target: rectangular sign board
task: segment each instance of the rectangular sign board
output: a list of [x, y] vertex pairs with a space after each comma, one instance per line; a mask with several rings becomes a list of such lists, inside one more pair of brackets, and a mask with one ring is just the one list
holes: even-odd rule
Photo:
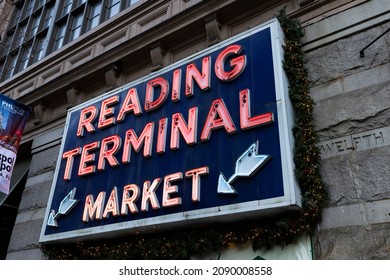
[[67, 117], [63, 139], [41, 235], [41, 242], [79, 238], [92, 238], [126, 232], [133, 233], [172, 228], [181, 225], [234, 221], [297, 208], [300, 204], [300, 194], [294, 177], [292, 155], [293, 143], [292, 132], [293, 116], [288, 95], [288, 85], [282, 68], [283, 48], [283, 35], [277, 19], [236, 36], [116, 90], [105, 94], [69, 110]]

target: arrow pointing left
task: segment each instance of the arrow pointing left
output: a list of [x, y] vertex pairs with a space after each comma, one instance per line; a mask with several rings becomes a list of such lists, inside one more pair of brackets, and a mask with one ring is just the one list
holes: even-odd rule
[[218, 187], [217, 192], [220, 194], [237, 194], [236, 190], [230, 185], [239, 177], [251, 177], [255, 173], [270, 159], [270, 155], [258, 155], [258, 142], [255, 142], [237, 159], [235, 169], [235, 173], [227, 180], [223, 174], [221, 173], [219, 177], [218, 183]]
[[64, 215], [68, 214], [70, 210], [74, 207], [77, 202], [74, 198], [76, 190], [76, 188], [73, 188], [68, 194], [61, 202], [58, 211], [58, 213]]
[[76, 188], [73, 188], [65, 197], [61, 202], [57, 213], [53, 210], [52, 209], [48, 217], [47, 224], [49, 226], [54, 227], [58, 227], [57, 219], [62, 215], [66, 215], [71, 211], [78, 201], [79, 200], [74, 199], [75, 194], [76, 192]]

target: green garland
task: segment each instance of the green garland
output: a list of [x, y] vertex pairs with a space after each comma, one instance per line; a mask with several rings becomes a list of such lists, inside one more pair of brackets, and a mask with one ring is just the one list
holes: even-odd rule
[[278, 218], [205, 227], [196, 229], [128, 236], [118, 239], [101, 239], [97, 240], [63, 244], [43, 244], [41, 248], [44, 254], [50, 259], [187, 259], [214, 251], [220, 251], [232, 244], [244, 244], [251, 242], [253, 249], [270, 248], [276, 245], [284, 246], [293, 242], [303, 234], [311, 234], [320, 220], [323, 208], [327, 201], [327, 191], [320, 174], [320, 153], [317, 145], [317, 136], [313, 126], [313, 111], [314, 103], [309, 94], [309, 83], [307, 79], [307, 72], [304, 66], [304, 55], [301, 49], [300, 40], [304, 35], [298, 20], [287, 17], [284, 8], [277, 17], [285, 33], [286, 42], [284, 48], [284, 68], [289, 80], [289, 95], [295, 111], [296, 120], [293, 132], [295, 140], [294, 160], [295, 164], [295, 174], [301, 189], [303, 203], [301, 211], [293, 212]]

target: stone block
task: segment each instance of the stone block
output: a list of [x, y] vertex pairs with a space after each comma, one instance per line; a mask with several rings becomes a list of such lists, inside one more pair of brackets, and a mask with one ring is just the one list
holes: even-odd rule
[[364, 201], [372, 201], [390, 198], [389, 180], [390, 176], [390, 150], [388, 146], [378, 148], [350, 153], [325, 159], [322, 160], [322, 177], [324, 181], [328, 186], [330, 194], [330, 204], [333, 206], [351, 204]]
[[355, 226], [334, 228], [325, 230], [321, 230], [317, 232], [314, 238], [314, 244], [315, 258], [322, 260], [390, 260], [390, 223], [381, 224], [368, 226]]
[[52, 182], [50, 181], [46, 181], [36, 185], [25, 188], [19, 207], [19, 211], [23, 211], [31, 209], [36, 208], [46, 207], [50, 192]]
[[331, 44], [307, 53], [306, 56], [307, 61], [306, 66], [309, 73], [309, 79], [313, 85], [318, 85], [371, 68], [387, 63], [389, 60], [389, 49], [385, 38], [383, 37], [377, 41], [365, 51], [365, 57], [361, 58], [360, 55], [360, 50], [370, 43], [376, 38], [383, 33], [383, 28], [379, 26], [366, 31], [359, 33], [347, 38], [339, 40]]
[[372, 86], [337, 95], [330, 98], [324, 99], [317, 102], [313, 112], [315, 125], [321, 139], [324, 140], [343, 136], [347, 134], [352, 134], [375, 128], [378, 128], [389, 124], [390, 116], [389, 100], [390, 82], [386, 81]]
[[42, 151], [38, 153], [33, 155], [31, 163], [30, 168], [29, 176], [33, 176], [54, 170], [55, 168], [59, 153], [60, 145], [58, 145]]
[[43, 222], [42, 218], [37, 220], [34, 220], [24, 223], [15, 224], [12, 234], [8, 249], [9, 252], [25, 250], [31, 249], [38, 248], [39, 244], [39, 238]]

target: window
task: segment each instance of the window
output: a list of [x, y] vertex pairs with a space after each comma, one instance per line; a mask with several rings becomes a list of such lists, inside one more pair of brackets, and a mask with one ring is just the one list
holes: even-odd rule
[[13, 26], [17, 25], [17, 24], [19, 21], [21, 16], [22, 10], [20, 7], [19, 9], [16, 5], [16, 10], [13, 17], [12, 16], [12, 20], [11, 25]]
[[33, 62], [36, 62], [43, 58], [44, 54], [44, 51], [47, 44], [46, 38], [46, 34], [45, 34], [43, 35], [42, 35], [36, 39], [35, 48], [33, 56]]
[[16, 65], [17, 59], [17, 55], [16, 53], [14, 54], [9, 56], [7, 60], [5, 75], [5, 79], [10, 78], [14, 73], [14, 72]]
[[54, 51], [62, 47], [64, 42], [65, 37], [66, 23], [67, 22], [64, 22], [56, 26], [56, 32], [55, 36], [53, 49]]
[[44, 29], [50, 26], [50, 25], [52, 21], [54, 10], [54, 5], [50, 5], [52, 6], [48, 6], [46, 7], [45, 16], [45, 20], [43, 25], [43, 29]]
[[20, 25], [17, 31], [17, 33], [13, 46], [13, 48], [15, 48], [22, 44], [24, 38], [26, 34], [27, 23], [22, 23], [24, 24]]
[[120, 9], [120, 1], [118, 0], [108, 0], [107, 7], [107, 18], [111, 18], [112, 17], [118, 13], [119, 13]]
[[79, 6], [86, 2], [86, 0], [78, 0], [77, 2], [77, 6]]
[[38, 8], [42, 7], [45, 1], [46, 0], [39, 0], [38, 3], [37, 9]]
[[38, 30], [39, 24], [41, 17], [41, 16], [42, 15], [38, 14], [32, 17], [32, 24], [31, 24], [29, 37], [31, 38], [31, 37], [35, 36]]
[[100, 2], [96, 2], [91, 5], [89, 12], [88, 20], [87, 25], [87, 31], [90, 30], [95, 27], [99, 24], [101, 9], [102, 5], [101, 0]]
[[69, 13], [71, 9], [72, 5], [72, 2], [74, 1], [70, 0], [64, 0], [63, 8], [62, 11], [61, 16], [63, 16]]
[[138, 2], [140, 0], [127, 0], [126, 3], [127, 1], [126, 6], [127, 7], [128, 7]]
[[14, 34], [14, 32], [13, 31], [9, 31], [4, 40], [4, 43], [3, 41], [1, 45], [0, 43], [1, 51], [1, 55], [2, 57], [6, 55], [10, 50], [11, 45]]
[[82, 24], [83, 14], [81, 13], [74, 15], [72, 21], [72, 26], [70, 32], [70, 41], [74, 40], [75, 39], [80, 36], [81, 32], [81, 28]]
[[19, 71], [40, 60], [45, 56], [57, 50], [66, 44], [76, 39], [86, 32], [96, 27], [103, 22], [111, 18], [123, 10], [140, 1], [138, 0], [28, 0], [19, 0], [15, 2], [13, 15], [3, 38], [0, 48], [0, 82], [11, 77]]
[[20, 57], [21, 57], [20, 62], [19, 69], [20, 71], [26, 69], [28, 65], [31, 53], [32, 47], [32, 42], [29, 42], [29, 43], [22, 47]]
[[25, 18], [30, 15], [33, 9], [34, 5], [34, 2], [36, 1], [25, 1], [25, 11], [23, 17]]

